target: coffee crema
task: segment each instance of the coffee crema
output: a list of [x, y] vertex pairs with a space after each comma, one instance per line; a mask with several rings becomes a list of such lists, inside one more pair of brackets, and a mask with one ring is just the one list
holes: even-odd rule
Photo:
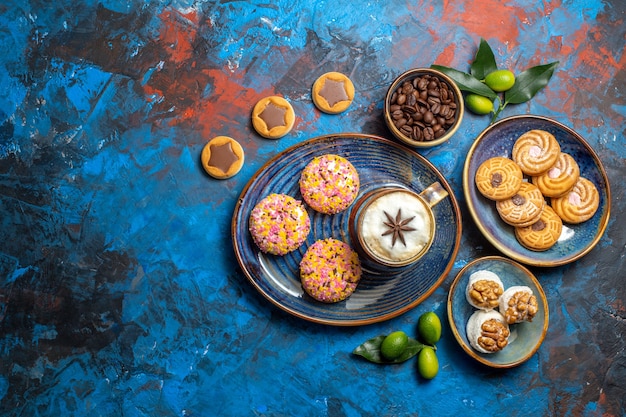
[[397, 264], [408, 262], [419, 257], [425, 249], [429, 248], [434, 232], [434, 225], [431, 211], [427, 204], [414, 194], [404, 190], [400, 190], [381, 194], [374, 198], [362, 212], [359, 227], [360, 238], [365, 250], [370, 252], [373, 256], [384, 263]]

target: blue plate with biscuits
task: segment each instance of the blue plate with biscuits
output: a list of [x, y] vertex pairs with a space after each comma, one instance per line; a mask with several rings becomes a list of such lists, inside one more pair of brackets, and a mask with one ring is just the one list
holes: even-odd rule
[[[255, 289], [274, 305], [294, 316], [318, 323], [339, 326], [365, 325], [390, 319], [408, 311], [422, 302], [443, 282], [453, 265], [460, 245], [462, 224], [460, 210], [452, 189], [444, 177], [426, 158], [400, 144], [381, 137], [355, 133], [320, 136], [294, 145], [272, 158], [248, 182], [237, 201], [232, 220], [232, 236], [235, 255], [244, 274]], [[333, 153], [346, 158], [357, 169], [360, 179], [360, 188], [357, 200], [379, 187], [395, 187], [408, 189], [419, 193], [435, 182], [439, 182], [449, 196], [432, 208], [437, 227], [430, 250], [417, 261], [405, 267], [384, 267], [361, 259], [363, 272], [355, 292], [345, 300], [333, 303], [323, 303], [312, 298], [303, 290], [300, 280], [299, 265], [307, 249], [318, 240], [332, 238], [340, 240], [355, 248], [349, 228], [352, 212], [357, 206], [356, 202], [342, 212], [331, 215], [319, 213], [307, 206], [311, 224], [311, 230], [305, 242], [297, 249], [282, 256], [271, 255], [263, 252], [256, 246], [249, 231], [249, 215], [259, 201], [271, 193], [287, 194], [302, 201], [299, 185], [302, 170], [315, 157]]]
[[[541, 267], [553, 267], [567, 264], [581, 258], [592, 250], [602, 236], [609, 222], [611, 204], [610, 187], [606, 172], [597, 154], [581, 135], [572, 129], [552, 119], [540, 116], [528, 115], [521, 115], [503, 119], [486, 128], [473, 143], [465, 162], [463, 174], [463, 185], [465, 198], [472, 218], [483, 236], [501, 253], [523, 264]], [[561, 150], [574, 158], [580, 169], [580, 176], [589, 179], [598, 190], [599, 202], [596, 212], [590, 219], [578, 224], [563, 223], [562, 232], [557, 242], [547, 250], [531, 250], [520, 244], [515, 235], [514, 227], [505, 223], [497, 211], [495, 202], [486, 198], [480, 193], [475, 184], [475, 178], [478, 168], [484, 161], [497, 156], [511, 158], [513, 145], [522, 134], [535, 129], [544, 130], [553, 135], [559, 143]]]

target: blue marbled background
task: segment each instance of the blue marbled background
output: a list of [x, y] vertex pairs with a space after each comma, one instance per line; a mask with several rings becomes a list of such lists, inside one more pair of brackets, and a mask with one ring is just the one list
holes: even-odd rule
[[[245, 2], [104, 0], [5, 1], [0, 4], [0, 326], [0, 410], [4, 415], [149, 416], [316, 416], [519, 415], [622, 416], [626, 408], [626, 323], [624, 163], [626, 6], [622, 0], [494, 1], [307, 1]], [[507, 107], [502, 116], [527, 113], [549, 116], [579, 131], [601, 156], [612, 184], [612, 219], [599, 245], [585, 258], [560, 268], [534, 270], [550, 302], [550, 326], [544, 344], [530, 361], [514, 369], [497, 372], [474, 363], [455, 342], [445, 319], [446, 292], [455, 274], [471, 259], [496, 253], [470, 221], [462, 196], [462, 165], [472, 141], [488, 124], [488, 118], [467, 114], [453, 141], [421, 153], [435, 164], [452, 184], [464, 212], [463, 243], [452, 272], [438, 290], [417, 308], [393, 320], [369, 326], [339, 328], [313, 324], [287, 315], [261, 298], [239, 270], [231, 245], [230, 222], [235, 202], [249, 178], [275, 153], [309, 138], [328, 133], [361, 132], [390, 137], [382, 119], [382, 99], [393, 78], [406, 69], [440, 64], [466, 70], [482, 36], [493, 47], [499, 64], [519, 72], [534, 64], [561, 61], [549, 85], [529, 103]], [[418, 377], [414, 361], [387, 368], [361, 361], [350, 352], [367, 338], [399, 329], [414, 333], [417, 316], [432, 309], [444, 319], [444, 335], [438, 346], [440, 374], [428, 383]], [[293, 132], [278, 141], [264, 139], [253, 132], [248, 116], [255, 102], [269, 94], [282, 94], [293, 104], [297, 117]], [[245, 147], [247, 164], [237, 176], [221, 182], [204, 175], [198, 157], [206, 141], [217, 135], [231, 135]], [[354, 81], [357, 95], [348, 112], [328, 116], [315, 110], [310, 98], [310, 86], [321, 73], [332, 70], [344, 72]]]

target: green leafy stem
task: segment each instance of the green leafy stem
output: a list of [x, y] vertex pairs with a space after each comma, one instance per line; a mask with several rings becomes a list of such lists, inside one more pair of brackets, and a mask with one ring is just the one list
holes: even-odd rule
[[[368, 340], [355, 348], [352, 353], [362, 357], [373, 363], [384, 364], [395, 364], [404, 362], [418, 354], [425, 346], [431, 346], [423, 344], [415, 339], [410, 337], [408, 339], [408, 345], [402, 354], [397, 358], [393, 360], [388, 360], [383, 357], [380, 351], [381, 344], [387, 335], [381, 335]], [[434, 346], [433, 349], [437, 349]]]
[[449, 67], [438, 65], [432, 65], [431, 68], [438, 70], [449, 76], [457, 85], [461, 91], [480, 95], [488, 98], [493, 101], [498, 100], [498, 104], [493, 113], [491, 123], [493, 123], [508, 104], [518, 104], [526, 102], [533, 98], [539, 91], [547, 85], [559, 63], [558, 61], [543, 65], [533, 66], [516, 75], [514, 85], [508, 90], [500, 95], [494, 91], [484, 83], [485, 76], [498, 69], [492, 49], [485, 40], [481, 39], [477, 53], [474, 60], [471, 64], [469, 74]]

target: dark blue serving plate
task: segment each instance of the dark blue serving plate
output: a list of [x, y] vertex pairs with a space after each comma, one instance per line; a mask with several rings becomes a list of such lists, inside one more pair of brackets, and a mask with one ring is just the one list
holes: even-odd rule
[[[361, 134], [339, 134], [318, 137], [298, 144], [280, 153], [269, 161], [253, 176], [244, 189], [235, 207], [232, 222], [232, 236], [235, 253], [240, 266], [251, 284], [270, 302], [293, 315], [310, 321], [332, 325], [361, 325], [384, 321], [408, 311], [428, 297], [443, 281], [453, 266], [461, 240], [461, 215], [454, 193], [444, 177], [429, 161], [414, 151], [384, 138]], [[363, 259], [363, 276], [354, 294], [346, 300], [338, 303], [326, 304], [313, 300], [302, 290], [299, 277], [299, 263], [306, 249], [318, 239], [331, 237], [342, 240], [355, 248], [349, 233], [350, 214], [355, 204], [343, 212], [331, 216], [318, 213], [308, 208], [311, 221], [311, 232], [306, 242], [297, 250], [284, 256], [263, 254], [254, 243], [248, 230], [248, 220], [251, 210], [259, 200], [271, 193], [284, 193], [301, 200], [298, 182], [302, 170], [311, 159], [317, 156], [332, 153], [345, 157], [356, 167], [361, 181], [359, 197], [379, 187], [392, 186], [407, 188], [419, 192], [438, 180], [450, 196], [433, 208], [437, 226], [434, 242], [428, 253], [416, 263], [400, 268], [388, 268], [372, 264]]]
[[[554, 267], [572, 262], [584, 256], [597, 244], [608, 224], [611, 204], [609, 181], [605, 170], [599, 158], [590, 145], [576, 132], [563, 124], [545, 117], [529, 115], [522, 115], [503, 119], [490, 126], [481, 133], [471, 147], [465, 162], [463, 174], [463, 185], [465, 197], [471, 215], [482, 234], [503, 254], [517, 261], [528, 265], [544, 267]], [[511, 152], [516, 139], [524, 133], [533, 129], [539, 129], [547, 131], [554, 135], [561, 147], [561, 151], [569, 154], [577, 161], [582, 176], [592, 181], [597, 187], [600, 197], [599, 208], [593, 217], [585, 222], [576, 225], [564, 224], [562, 235], [558, 242], [548, 250], [541, 252], [526, 249], [516, 239], [513, 227], [504, 223], [497, 212], [494, 202], [486, 198], [479, 193], [474, 181], [476, 172], [481, 163], [492, 157], [499, 156], [511, 158]]]

